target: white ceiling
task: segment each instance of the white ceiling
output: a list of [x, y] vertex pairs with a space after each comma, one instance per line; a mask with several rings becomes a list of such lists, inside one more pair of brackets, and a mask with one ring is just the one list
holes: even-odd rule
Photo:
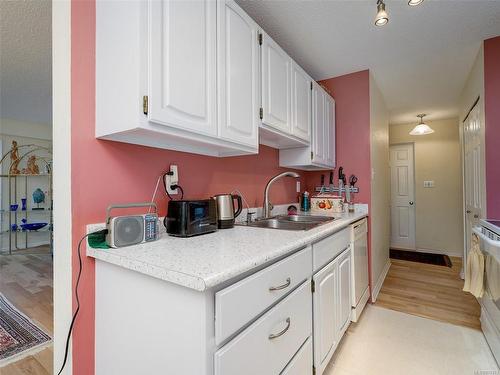
[[52, 94], [51, 5], [51, 0], [0, 0], [0, 117], [36, 123], [52, 123]]
[[490, 37], [500, 35], [500, 1], [425, 0], [421, 6], [409, 7], [406, 0], [386, 0], [390, 22], [384, 27], [375, 27], [373, 23], [376, 11], [376, 0], [325, 1], [237, 0], [240, 5], [316, 80], [329, 78], [366, 69], [370, 69], [384, 97], [391, 114], [390, 123], [406, 123], [416, 121], [417, 113], [429, 113], [428, 120], [457, 116], [459, 97], [482, 41]]

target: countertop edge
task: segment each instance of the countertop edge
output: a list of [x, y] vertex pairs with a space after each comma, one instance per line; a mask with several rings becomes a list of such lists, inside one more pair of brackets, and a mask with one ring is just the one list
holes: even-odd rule
[[[216, 287], [226, 282], [261, 266], [284, 257], [289, 254], [321, 239], [344, 229], [353, 223], [362, 219], [368, 216], [368, 212], [355, 212], [352, 217], [337, 219], [339, 220], [321, 226], [312, 230], [312, 233], [304, 232], [304, 236], [298, 240], [287, 244], [275, 250], [271, 250], [264, 255], [249, 262], [242, 261], [236, 266], [231, 269], [204, 278], [191, 274], [172, 269], [157, 266], [138, 260], [127, 258], [108, 252], [104, 249], [99, 249], [91, 248], [86, 241], [86, 256], [137, 272], [165, 281], [202, 292]], [[87, 233], [105, 228], [105, 224], [91, 224], [87, 226]], [[277, 229], [260, 229], [274, 231]]]

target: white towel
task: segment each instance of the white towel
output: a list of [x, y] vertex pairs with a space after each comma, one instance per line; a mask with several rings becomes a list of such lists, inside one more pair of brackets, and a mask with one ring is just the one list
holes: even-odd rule
[[482, 298], [484, 291], [484, 277], [485, 261], [484, 256], [480, 250], [479, 239], [477, 235], [473, 234], [471, 242], [471, 248], [468, 255], [467, 262], [465, 270], [465, 282], [464, 286], [463, 291], [472, 293], [476, 298]]

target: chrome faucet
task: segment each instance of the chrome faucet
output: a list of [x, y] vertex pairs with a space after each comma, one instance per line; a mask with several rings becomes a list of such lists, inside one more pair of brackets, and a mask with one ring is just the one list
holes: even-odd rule
[[265, 219], [270, 217], [273, 206], [270, 202], [269, 199], [269, 190], [272, 184], [277, 180], [283, 177], [289, 177], [300, 178], [299, 174], [291, 171], [287, 171], [277, 175], [271, 178], [267, 183], [265, 188], [264, 197], [263, 209], [262, 218]]

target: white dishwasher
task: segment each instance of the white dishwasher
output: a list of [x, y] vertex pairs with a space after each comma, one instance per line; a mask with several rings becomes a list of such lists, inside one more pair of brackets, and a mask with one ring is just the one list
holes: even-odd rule
[[351, 321], [357, 322], [370, 296], [369, 287], [368, 253], [368, 245], [367, 240], [368, 232], [367, 219], [365, 218], [356, 222], [351, 225], [351, 264], [352, 270], [351, 274], [352, 280], [352, 308]]

